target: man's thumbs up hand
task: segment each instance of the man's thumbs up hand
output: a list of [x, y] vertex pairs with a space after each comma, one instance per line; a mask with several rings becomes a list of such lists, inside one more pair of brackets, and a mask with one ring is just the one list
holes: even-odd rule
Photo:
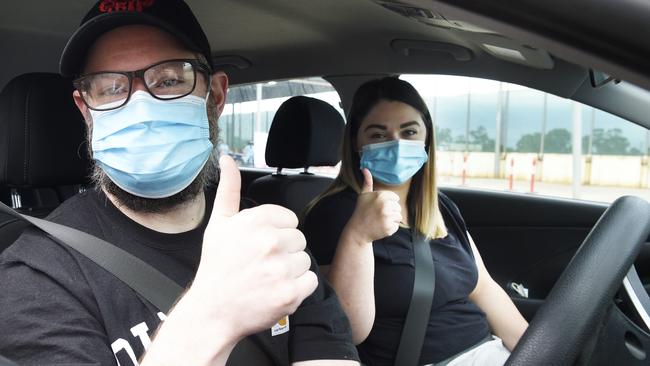
[[311, 263], [309, 255], [304, 251], [306, 244], [305, 236], [297, 229], [298, 219], [292, 211], [277, 205], [263, 205], [239, 212], [241, 180], [239, 171], [233, 159], [224, 155], [220, 160], [221, 173], [213, 210], [209, 223], [205, 231], [200, 265], [190, 292], [199, 293], [214, 322], [214, 327], [225, 327], [241, 337], [269, 328], [283, 317], [294, 312], [304, 299], [317, 288], [317, 276], [309, 270]]
[[224, 156], [219, 160], [220, 166], [219, 182], [216, 195], [212, 213], [210, 220], [219, 220], [230, 217], [239, 212], [241, 184], [241, 177], [236, 164], [233, 159], [228, 156]]

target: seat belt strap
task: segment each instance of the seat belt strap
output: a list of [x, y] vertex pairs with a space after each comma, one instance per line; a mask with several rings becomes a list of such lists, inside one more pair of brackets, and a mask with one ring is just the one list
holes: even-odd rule
[[429, 321], [435, 286], [435, 270], [429, 242], [423, 235], [416, 230], [412, 230], [412, 238], [414, 257], [414, 278], [412, 295], [404, 326], [402, 332], [395, 361], [395, 366], [417, 366], [419, 363], [421, 352]]

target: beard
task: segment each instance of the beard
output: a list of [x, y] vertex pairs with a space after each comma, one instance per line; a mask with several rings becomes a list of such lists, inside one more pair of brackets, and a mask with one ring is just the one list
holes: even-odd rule
[[[147, 213], [154, 213], [159, 214], [168, 212], [181, 205], [194, 199], [207, 188], [215, 186], [218, 181], [219, 175], [218, 156], [216, 147], [212, 152], [207, 161], [197, 176], [189, 185], [179, 192], [168, 197], [160, 198], [147, 198], [138, 196], [128, 192], [116, 185], [104, 171], [92, 158], [92, 131], [90, 128], [87, 135], [87, 140], [88, 152], [92, 162], [92, 166], [91, 181], [97, 189], [102, 189], [116, 198], [118, 204], [136, 212]], [[218, 126], [217, 122], [219, 113], [216, 105], [213, 99], [209, 98], [207, 102], [207, 108], [209, 127], [210, 140], [213, 146], [217, 146], [218, 138]], [[93, 125], [89, 123], [88, 126]]]

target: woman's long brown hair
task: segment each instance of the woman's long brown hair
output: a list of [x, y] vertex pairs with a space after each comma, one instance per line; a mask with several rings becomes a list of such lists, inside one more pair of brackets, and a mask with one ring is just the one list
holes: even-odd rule
[[329, 188], [310, 203], [305, 211], [307, 214], [321, 199], [342, 191], [349, 187], [360, 194], [363, 183], [363, 176], [360, 170], [360, 155], [356, 146], [357, 135], [362, 121], [374, 106], [381, 101], [396, 101], [404, 103], [414, 108], [420, 112], [426, 128], [427, 134], [425, 145], [429, 158], [422, 168], [413, 176], [408, 194], [407, 205], [409, 212], [409, 226], [415, 227], [428, 238], [439, 238], [447, 236], [447, 230], [438, 205], [438, 194], [436, 180], [435, 157], [435, 139], [433, 122], [426, 104], [415, 88], [409, 83], [394, 77], [386, 77], [364, 83], [355, 93], [345, 129], [342, 146], [342, 158], [340, 172]]

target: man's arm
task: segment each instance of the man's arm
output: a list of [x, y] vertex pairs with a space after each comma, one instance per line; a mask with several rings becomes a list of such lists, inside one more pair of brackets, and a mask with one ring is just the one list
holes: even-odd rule
[[[218, 366], [225, 365], [228, 358], [238, 340], [238, 334], [228, 327], [212, 326], [205, 326], [218, 320], [206, 316], [206, 312], [199, 310], [204, 306], [196, 302], [197, 298], [189, 290], [177, 303], [159, 329], [141, 364], [142, 366], [153, 365], [209, 365]], [[179, 352], [169, 352], [175, 349]]]

